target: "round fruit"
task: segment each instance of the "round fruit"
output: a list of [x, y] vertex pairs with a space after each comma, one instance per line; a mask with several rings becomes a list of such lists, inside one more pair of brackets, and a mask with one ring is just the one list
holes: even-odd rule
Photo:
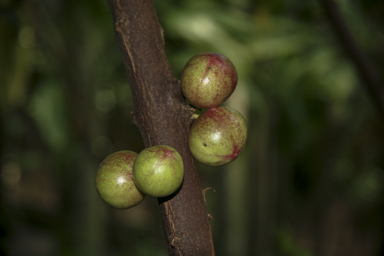
[[208, 110], [199, 116], [192, 125], [189, 136], [189, 146], [192, 154], [197, 161], [209, 166], [217, 166], [227, 164], [231, 162], [238, 157], [240, 153], [243, 149], [246, 143], [247, 133], [247, 126], [244, 117], [237, 111], [231, 108], [225, 107], [216, 107]]
[[120, 209], [125, 209], [133, 207], [140, 203], [146, 195], [139, 191], [134, 183], [132, 173], [132, 168], [135, 160], [138, 154], [134, 152], [126, 150], [127, 151], [122, 151], [116, 152], [106, 157], [101, 163], [98, 170], [96, 178], [96, 187], [99, 194], [104, 201], [111, 206]]
[[159, 146], [148, 147], [141, 152], [136, 159], [133, 168], [133, 175], [135, 183], [140, 190], [146, 194], [156, 197], [165, 197], [175, 192], [180, 186], [182, 184], [184, 173], [183, 161], [179, 153], [172, 147], [165, 145], [157, 145]]
[[186, 99], [194, 106], [200, 108], [211, 108], [219, 106], [221, 104], [232, 94], [236, 87], [238, 79], [236, 69], [230, 60], [224, 56], [220, 54], [212, 52], [206, 52], [194, 56], [188, 61], [182, 72], [181, 81], [182, 91]]

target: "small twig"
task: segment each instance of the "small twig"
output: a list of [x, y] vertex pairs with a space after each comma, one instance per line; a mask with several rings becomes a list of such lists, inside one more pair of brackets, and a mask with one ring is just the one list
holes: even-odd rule
[[214, 188], [210, 187], [208, 187], [204, 189], [203, 188], [202, 192], [204, 199], [205, 204], [206, 202], [206, 200], [205, 195], [207, 191], [211, 189], [215, 192], [216, 192]]
[[374, 67], [368, 60], [354, 39], [348, 27], [343, 19], [337, 6], [334, 0], [319, 0], [320, 4], [322, 4], [327, 15], [329, 19], [332, 24], [338, 38], [342, 46], [346, 52], [350, 57], [354, 63], [361, 77], [364, 81], [363, 85], [370, 96], [375, 103], [382, 117], [384, 118], [384, 84], [382, 79], [379, 74]]

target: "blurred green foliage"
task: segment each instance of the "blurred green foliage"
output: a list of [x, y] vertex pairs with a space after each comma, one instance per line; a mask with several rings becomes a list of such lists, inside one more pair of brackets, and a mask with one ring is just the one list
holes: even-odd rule
[[[384, 141], [382, 120], [364, 90], [358, 73], [334, 35], [317, 1], [178, 0], [155, 1], [159, 20], [164, 30], [167, 54], [175, 76], [179, 78], [184, 65], [194, 54], [206, 51], [220, 52], [233, 61], [239, 73], [239, 86], [227, 104], [243, 113], [249, 125], [249, 140], [242, 156], [230, 165], [219, 168], [208, 168], [198, 164], [202, 187], [214, 187], [216, 193], [207, 192], [206, 197], [209, 211], [213, 217], [212, 226], [217, 255], [378, 255], [384, 251], [383, 195]], [[143, 148], [139, 132], [131, 120], [132, 101], [123, 63], [117, 44], [107, 1], [35, 1], [8, 0], [0, 2], [0, 101], [1, 255], [167, 255], [156, 200], [150, 197], [137, 207], [126, 211], [110, 210], [99, 198], [94, 187], [94, 180], [98, 165], [105, 156], [117, 150], [128, 149], [140, 152]], [[341, 1], [336, 1], [357, 42], [378, 70], [384, 69], [384, 30], [384, 4], [381, 0], [359, 1]]]

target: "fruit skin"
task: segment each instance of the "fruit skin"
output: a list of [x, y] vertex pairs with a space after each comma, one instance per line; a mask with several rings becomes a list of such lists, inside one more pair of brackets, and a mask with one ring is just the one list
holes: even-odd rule
[[206, 52], [193, 56], [187, 63], [182, 72], [181, 81], [182, 91], [186, 99], [194, 106], [200, 108], [211, 108], [219, 106], [221, 104], [232, 94], [236, 87], [238, 78], [236, 70], [234, 66], [230, 60], [221, 54], [212, 52]]
[[215, 108], [209, 109], [197, 118], [192, 125], [189, 135], [189, 146], [192, 154], [197, 161], [209, 166], [218, 166], [230, 163], [231, 162], [236, 159], [245, 146], [247, 137], [247, 126], [244, 117], [237, 111], [228, 107], [217, 107]]
[[138, 154], [132, 151], [125, 150], [116, 152], [106, 157], [100, 164], [96, 177], [96, 187], [99, 194], [106, 203], [115, 208], [122, 209], [127, 209], [137, 205], [145, 198], [145, 194], [138, 190], [138, 189], [134, 183], [132, 173], [132, 168], [135, 160]]
[[143, 150], [137, 157], [133, 167], [133, 175], [135, 183], [140, 190], [146, 194], [156, 197], [165, 197], [175, 192], [179, 188], [182, 183], [184, 175], [184, 168], [182, 159], [179, 153], [173, 148], [167, 145], [159, 145], [157, 146], [149, 147]]

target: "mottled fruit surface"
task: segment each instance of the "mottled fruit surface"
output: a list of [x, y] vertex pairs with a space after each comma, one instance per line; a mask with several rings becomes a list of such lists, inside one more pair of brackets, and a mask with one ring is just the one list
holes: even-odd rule
[[175, 192], [179, 188], [182, 183], [184, 175], [184, 168], [182, 159], [179, 153], [172, 147], [165, 145], [159, 145], [157, 146], [149, 147], [140, 152], [133, 166], [133, 175], [135, 183], [140, 190], [146, 194], [156, 197], [165, 197]]
[[247, 126], [244, 117], [237, 111], [231, 108], [225, 107], [216, 107], [208, 110], [199, 116], [192, 125], [189, 136], [189, 146], [192, 154], [197, 161], [209, 166], [217, 166], [227, 164], [231, 162], [238, 157], [240, 153], [243, 149], [246, 143], [247, 135]]
[[224, 56], [220, 54], [212, 52], [206, 52], [194, 56], [188, 61], [182, 72], [181, 81], [182, 91], [186, 99], [194, 106], [200, 108], [211, 108], [219, 106], [221, 104], [232, 94], [236, 87], [238, 79], [236, 69], [230, 60]]
[[126, 209], [135, 206], [141, 202], [145, 196], [145, 194], [138, 190], [133, 180], [132, 170], [134, 162], [138, 154], [134, 152], [126, 150], [127, 151], [118, 151], [106, 157], [101, 163], [98, 170], [96, 178], [96, 187], [99, 194], [106, 203], [113, 207], [121, 209]]

